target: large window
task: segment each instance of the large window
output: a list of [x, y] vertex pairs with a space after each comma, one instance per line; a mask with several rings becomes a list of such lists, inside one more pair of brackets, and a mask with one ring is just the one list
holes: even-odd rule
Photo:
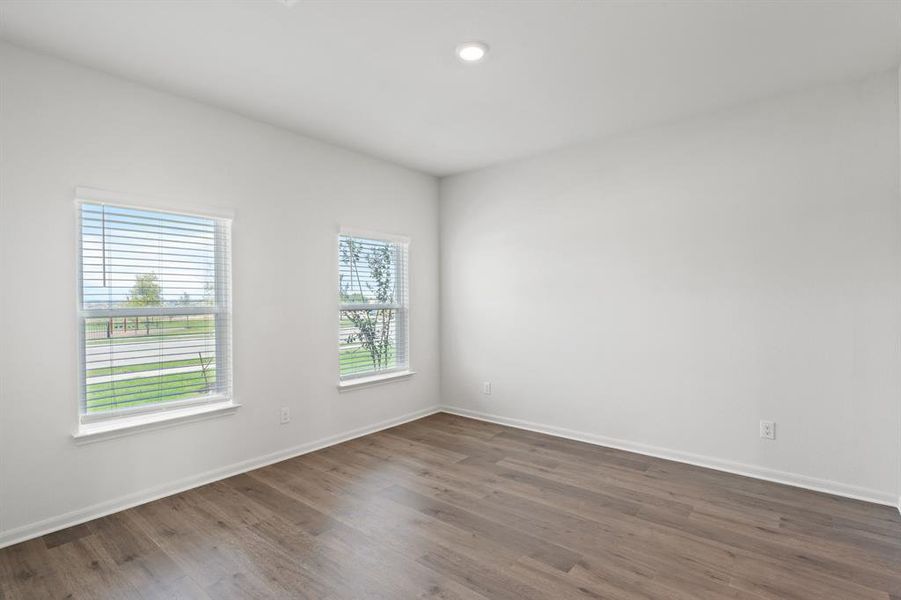
[[338, 346], [340, 379], [344, 381], [381, 374], [397, 373], [409, 370], [408, 332], [408, 242], [404, 239], [373, 234], [359, 234], [344, 231], [339, 237], [339, 335]]
[[82, 422], [135, 413], [231, 399], [230, 286], [230, 220], [124, 207], [83, 200], [79, 203], [80, 227], [80, 264], [81, 406]]

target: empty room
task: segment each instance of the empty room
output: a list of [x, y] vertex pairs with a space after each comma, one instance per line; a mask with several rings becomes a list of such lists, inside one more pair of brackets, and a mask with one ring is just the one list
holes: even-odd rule
[[608, 600], [901, 600], [901, 0], [0, 0], [0, 599]]

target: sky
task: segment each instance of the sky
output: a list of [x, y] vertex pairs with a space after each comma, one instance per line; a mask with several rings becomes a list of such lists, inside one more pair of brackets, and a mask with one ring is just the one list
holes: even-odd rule
[[184, 305], [183, 296], [187, 293], [188, 305], [206, 304], [208, 295], [207, 288], [215, 282], [216, 221], [212, 219], [168, 213], [95, 204], [82, 204], [81, 209], [82, 218], [81, 237], [83, 269], [83, 299], [85, 307], [118, 307], [126, 301], [139, 275], [151, 273], [156, 274], [161, 290], [161, 298], [164, 305]]

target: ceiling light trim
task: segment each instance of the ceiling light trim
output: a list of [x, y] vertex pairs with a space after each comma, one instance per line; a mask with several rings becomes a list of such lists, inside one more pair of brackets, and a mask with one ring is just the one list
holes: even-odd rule
[[489, 51], [489, 47], [486, 43], [479, 41], [470, 41], [459, 44], [456, 49], [456, 54], [459, 60], [466, 64], [473, 64], [483, 62]]

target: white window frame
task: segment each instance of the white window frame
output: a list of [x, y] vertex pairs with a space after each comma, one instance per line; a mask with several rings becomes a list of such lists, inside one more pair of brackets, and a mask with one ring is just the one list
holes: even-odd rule
[[[107, 436], [119, 429], [139, 429], [168, 419], [191, 420], [202, 414], [216, 415], [239, 407], [234, 398], [232, 343], [232, 280], [230, 267], [231, 237], [219, 235], [218, 227], [227, 226], [230, 230], [234, 215], [228, 210], [203, 208], [151, 197], [78, 187], [75, 194], [77, 297], [76, 313], [77, 327], [78, 428], [73, 437]], [[175, 215], [214, 219], [217, 227], [216, 241], [228, 245], [217, 247], [215, 269], [217, 283], [225, 279], [226, 285], [215, 284], [216, 306], [127, 308], [113, 309], [84, 309], [82, 222], [82, 208], [83, 204], [100, 204], [112, 207], [167, 213]], [[225, 393], [139, 406], [114, 409], [93, 415], [86, 412], [85, 320], [90, 318], [141, 316], [191, 315], [192, 314], [214, 314], [216, 323], [216, 373], [226, 373]]]
[[[416, 373], [412, 367], [410, 337], [409, 333], [411, 316], [410, 299], [410, 255], [411, 239], [406, 236], [343, 226], [339, 228], [336, 238], [335, 264], [336, 268], [336, 290], [340, 292], [341, 237], [353, 237], [381, 241], [396, 245], [398, 252], [403, 253], [403, 257], [395, 257], [396, 281], [403, 281], [403, 301], [392, 303], [342, 303], [339, 295], [336, 328], [338, 346], [336, 356], [338, 360], [337, 371], [339, 390], [365, 386], [408, 377]], [[367, 371], [342, 376], [340, 363], [341, 313], [347, 310], [377, 310], [379, 309], [394, 309], [403, 317], [395, 320], [395, 336], [398, 341], [403, 340], [403, 344], [396, 348], [398, 367], [377, 371]]]

